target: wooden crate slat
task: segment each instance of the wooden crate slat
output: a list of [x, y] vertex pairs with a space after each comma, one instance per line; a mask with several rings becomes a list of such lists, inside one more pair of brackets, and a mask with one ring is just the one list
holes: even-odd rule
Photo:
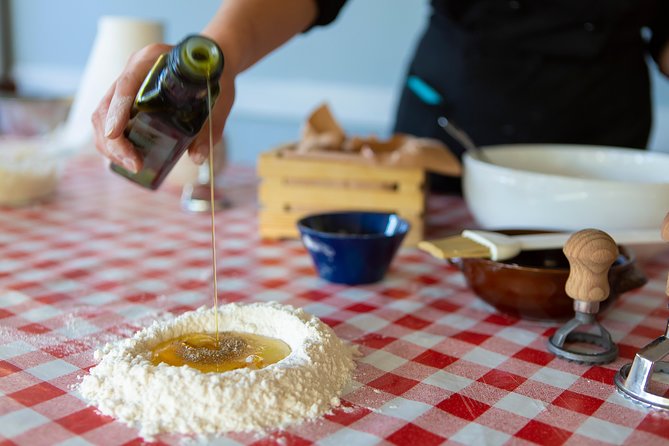
[[272, 203], [286, 209], [321, 206], [326, 205], [333, 208], [340, 208], [353, 207], [361, 209], [366, 207], [370, 209], [388, 208], [419, 212], [424, 208], [424, 195], [421, 190], [416, 190], [407, 192], [394, 190], [356, 189], [342, 188], [338, 189], [316, 186], [289, 186], [283, 185], [279, 182], [269, 181], [265, 184], [261, 184], [259, 191], [259, 200], [262, 206]]
[[394, 212], [410, 222], [412, 229], [404, 240], [404, 245], [415, 245], [423, 236], [426, 195], [426, 172], [419, 168], [402, 168], [318, 159], [297, 158], [279, 155], [281, 150], [286, 150], [288, 146], [260, 154], [257, 171], [261, 181], [258, 190], [260, 207], [259, 218], [260, 236], [267, 238], [294, 238], [298, 236], [297, 221], [303, 216], [316, 213], [345, 210], [365, 210], [383, 212]]
[[266, 185], [270, 187], [303, 188], [312, 188], [314, 187], [340, 191], [341, 190], [376, 190], [384, 192], [392, 192], [399, 193], [403, 192], [410, 193], [417, 192], [422, 193], [425, 182], [423, 178], [398, 181], [394, 179], [388, 180], [371, 179], [362, 177], [334, 178], [313, 177], [309, 178], [296, 176], [292, 177], [288, 177], [283, 176], [267, 176], [262, 178], [261, 186]]
[[350, 163], [322, 162], [314, 160], [303, 160], [291, 158], [284, 158], [277, 156], [276, 152], [270, 152], [260, 155], [257, 170], [260, 178], [277, 177], [289, 178], [340, 179], [360, 178], [370, 180], [383, 180], [396, 182], [409, 181], [422, 182], [426, 175], [421, 169], [409, 168], [399, 168], [371, 165], [359, 165]]
[[296, 215], [317, 213], [339, 211], [359, 211], [382, 212], [392, 212], [404, 217], [407, 215], [422, 215], [422, 208], [411, 209], [394, 207], [386, 203], [365, 204], [356, 206], [350, 203], [340, 206], [333, 206], [332, 203], [312, 203], [308, 204], [304, 203], [293, 204], [289, 206], [285, 206], [284, 204], [275, 202], [269, 202], [260, 204], [261, 213], [263, 211], [278, 213], [287, 213], [290, 215]]

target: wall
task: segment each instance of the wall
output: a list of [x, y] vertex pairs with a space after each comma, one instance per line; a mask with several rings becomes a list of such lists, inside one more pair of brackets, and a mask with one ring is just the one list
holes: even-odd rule
[[653, 128], [649, 145], [651, 149], [665, 152], [669, 152], [669, 80], [661, 74], [658, 70], [653, 67], [652, 76], [654, 107], [654, 119]]
[[[387, 135], [391, 124], [397, 91], [410, 55], [428, 11], [428, 0], [350, 0], [337, 21], [329, 27], [317, 29], [298, 37], [245, 73], [239, 78], [236, 105], [226, 130], [233, 162], [253, 163], [258, 152], [298, 137], [301, 122], [311, 109], [324, 100], [330, 104], [334, 112], [350, 133]], [[103, 15], [132, 16], [162, 21], [165, 25], [167, 41], [174, 43], [186, 34], [196, 32], [205, 25], [217, 6], [217, 1], [191, 0], [58, 0], [12, 0], [12, 15], [14, 26], [15, 70], [26, 89], [73, 94], [89, 53], [95, 33], [98, 18]], [[652, 147], [669, 151], [669, 83], [655, 73], [657, 120]]]

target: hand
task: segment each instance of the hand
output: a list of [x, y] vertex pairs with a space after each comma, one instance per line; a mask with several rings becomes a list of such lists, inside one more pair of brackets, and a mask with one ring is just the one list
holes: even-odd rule
[[[159, 56], [173, 48], [165, 44], [151, 44], [132, 55], [123, 71], [104, 96], [92, 116], [92, 121], [94, 129], [94, 138], [96, 149], [106, 157], [130, 171], [135, 173], [142, 169], [142, 159], [135, 147], [124, 135], [124, 131], [130, 118], [131, 109], [136, 95], [143, 81]], [[221, 140], [224, 125], [231, 108], [234, 98], [234, 76], [226, 75], [224, 66], [224, 74], [220, 81], [221, 91], [212, 111], [213, 134], [214, 144]], [[206, 160], [209, 149], [209, 133], [207, 123], [189, 148], [190, 157], [196, 164], [201, 164]]]
[[159, 56], [170, 50], [170, 46], [162, 44], [154, 44], [146, 47], [132, 55], [121, 74], [103, 97], [92, 116], [92, 122], [94, 129], [94, 141], [97, 150], [112, 161], [135, 173], [142, 168], [142, 159], [131, 142], [126, 139], [123, 132], [129, 120], [134, 99], [144, 79]]

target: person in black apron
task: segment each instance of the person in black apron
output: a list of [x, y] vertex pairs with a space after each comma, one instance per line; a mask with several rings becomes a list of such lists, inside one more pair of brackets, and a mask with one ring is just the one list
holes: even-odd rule
[[[669, 39], [669, 0], [433, 0], [431, 16], [408, 70], [407, 77], [428, 85], [439, 97], [438, 103], [427, 101], [406, 84], [400, 96], [394, 131], [443, 140], [456, 155], [461, 156], [464, 149], [438, 126], [437, 118], [443, 115], [463, 129], [477, 145], [516, 143], [555, 143], [604, 145], [637, 148], [646, 148], [651, 127], [651, 91], [646, 57], [649, 53], [658, 60]], [[319, 0], [321, 14], [316, 23], [323, 24], [333, 20], [344, 1]], [[459, 179], [432, 175], [432, 189], [459, 191]], [[645, 27], [650, 37], [647, 41], [641, 34]]]

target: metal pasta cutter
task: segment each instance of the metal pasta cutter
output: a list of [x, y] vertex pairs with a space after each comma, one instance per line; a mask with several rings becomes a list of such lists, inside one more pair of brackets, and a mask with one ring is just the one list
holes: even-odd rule
[[[659, 386], [654, 385], [654, 377], [659, 377], [663, 374], [669, 377], [669, 362], [663, 361], [669, 354], [669, 321], [664, 334], [653, 341], [638, 352], [631, 364], [624, 364], [615, 377], [615, 384], [620, 392], [637, 402], [652, 408], [669, 410], [669, 397], [659, 392]], [[669, 212], [665, 217], [662, 225], [661, 234], [663, 239], [669, 241]], [[669, 296], [669, 276], [665, 293]], [[669, 381], [665, 381], [666, 385]]]
[[623, 394], [636, 401], [654, 408], [669, 410], [669, 397], [652, 392], [653, 376], [658, 373], [669, 374], [669, 362], [661, 360], [669, 355], [669, 322], [664, 334], [640, 350], [636, 355], [632, 363], [623, 365], [614, 378], [616, 386]]
[[[566, 293], [574, 300], [575, 317], [558, 329], [548, 342], [548, 349], [557, 356], [572, 361], [587, 364], [600, 364], [613, 361], [618, 356], [618, 349], [607, 330], [597, 321], [596, 316], [599, 310], [600, 302], [608, 298], [610, 290], [608, 279], [608, 271], [618, 255], [618, 249], [614, 240], [605, 232], [595, 229], [585, 229], [572, 234], [566, 243], [563, 250], [570, 264], [570, 273], [565, 288]], [[589, 344], [592, 348], [585, 350], [576, 348], [576, 344]], [[585, 327], [594, 328], [594, 332], [581, 330]]]

